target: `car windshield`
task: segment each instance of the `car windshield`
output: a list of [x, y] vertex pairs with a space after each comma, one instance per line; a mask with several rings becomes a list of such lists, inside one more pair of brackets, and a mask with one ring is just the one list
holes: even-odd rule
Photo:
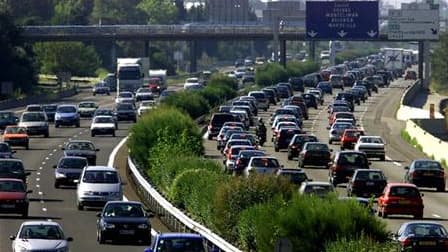
[[176, 251], [174, 252], [180, 251], [178, 252], [185, 251], [204, 252], [206, 251], [204, 246], [202, 238], [172, 237], [165, 237], [161, 239], [160, 239], [154, 251]]
[[22, 121], [25, 122], [38, 122], [45, 121], [45, 117], [44, 114], [40, 113], [24, 113], [22, 116]]
[[25, 192], [25, 187], [22, 181], [0, 181], [0, 192]]
[[390, 196], [407, 197], [415, 197], [419, 196], [419, 192], [417, 188], [406, 186], [394, 186], [390, 188], [390, 192], [389, 194]]
[[241, 139], [237, 139], [235, 140], [230, 141], [227, 143], [227, 147], [229, 147], [237, 145], [244, 145], [251, 146], [252, 144], [249, 140]]
[[328, 194], [328, 193], [333, 191], [331, 186], [329, 185], [307, 185], [305, 188], [304, 192], [307, 193], [311, 194], [315, 194], [319, 196], [322, 196]]
[[34, 239], [55, 240], [60, 240], [64, 239], [64, 236], [61, 229], [58, 226], [54, 225], [46, 225], [44, 224], [40, 225], [36, 224], [38, 225], [26, 225], [22, 228], [20, 233], [19, 238], [26, 239]]
[[58, 168], [62, 168], [79, 169], [83, 169], [86, 165], [87, 167], [87, 160], [82, 158], [62, 158], [59, 163]]
[[23, 127], [8, 127], [5, 129], [5, 133], [10, 134], [26, 134], [26, 129]]
[[117, 172], [113, 171], [101, 171], [90, 170], [86, 171], [83, 177], [82, 181], [86, 183], [106, 183], [115, 184], [119, 182], [118, 176]]
[[301, 172], [281, 172], [280, 175], [287, 178], [291, 183], [295, 184], [299, 184], [307, 180], [307, 177], [305, 173]]
[[352, 128], [353, 126], [352, 124], [346, 123], [336, 123], [333, 125], [333, 129], [343, 129]]
[[429, 161], [416, 161], [414, 164], [414, 168], [417, 169], [438, 169], [436, 170], [442, 169], [441, 165], [437, 162], [431, 161], [427, 160]]
[[124, 103], [122, 104], [118, 104], [117, 106], [117, 110], [133, 110], [134, 108], [132, 104], [128, 104]]
[[68, 144], [66, 149], [69, 150], [85, 150], [94, 151], [95, 149], [94, 145], [92, 143], [88, 142], [73, 142]]
[[306, 150], [313, 151], [328, 151], [329, 149], [327, 145], [325, 144], [307, 144], [306, 146]]
[[112, 117], [96, 117], [95, 119], [95, 123], [114, 123], [114, 121]]
[[43, 108], [44, 111], [47, 112], [55, 112], [57, 109], [57, 105], [44, 105]]
[[427, 223], [412, 223], [414, 224], [409, 224], [404, 232], [406, 236], [413, 235], [417, 237], [429, 237], [427, 236], [434, 237], [448, 237], [446, 229], [442, 226], [437, 224]]
[[110, 115], [112, 116], [114, 112], [111, 110], [97, 110], [95, 114], [98, 115]]
[[151, 89], [147, 88], [140, 88], [137, 93], [151, 93]]
[[94, 103], [80, 103], [79, 106], [81, 108], [95, 108], [96, 106], [96, 104]]
[[264, 152], [260, 151], [240, 151], [239, 156], [239, 158], [245, 159], [249, 159], [254, 156], [265, 156], [266, 154]]
[[252, 166], [255, 167], [269, 167], [276, 168], [280, 167], [280, 165], [277, 159], [271, 158], [254, 158], [252, 162]]
[[10, 112], [3, 112], [1, 113], [0, 114], [0, 119], [8, 119], [14, 115]]
[[106, 217], [144, 217], [145, 215], [141, 205], [138, 204], [128, 203], [112, 204], [108, 204], [105, 208], [102, 214]]
[[316, 137], [314, 136], [298, 136], [294, 139], [294, 143], [296, 144], [298, 143], [311, 142], [316, 142], [318, 141]]
[[12, 161], [14, 160], [9, 161], [3, 160], [4, 161], [0, 161], [0, 174], [11, 174], [9, 173], [19, 174], [24, 173], [24, 169], [23, 164], [19, 161]]
[[254, 147], [244, 146], [246, 147], [237, 147], [231, 148], [231, 153], [232, 157], [234, 155], [238, 155], [241, 150], [247, 150], [254, 149]]
[[41, 111], [41, 106], [35, 105], [31, 105], [27, 107], [27, 111]]
[[118, 97], [123, 98], [132, 98], [132, 93], [124, 92], [123, 93], [119, 93]]
[[356, 180], [376, 180], [374, 181], [381, 180], [385, 180], [384, 174], [382, 172], [378, 171], [359, 171], [359, 169], [355, 177]]
[[11, 150], [8, 144], [4, 143], [0, 143], [0, 152], [11, 152]]
[[380, 144], [384, 143], [383, 142], [381, 138], [377, 138], [363, 137], [364, 138], [360, 138], [360, 142], [365, 143]]
[[366, 167], [368, 166], [368, 162], [365, 156], [359, 153], [341, 153], [340, 156], [338, 160], [338, 164], [341, 165], [349, 165], [362, 167]]
[[73, 106], [60, 106], [59, 108], [58, 106], [57, 112], [62, 113], [74, 113], [76, 112], [76, 108]]

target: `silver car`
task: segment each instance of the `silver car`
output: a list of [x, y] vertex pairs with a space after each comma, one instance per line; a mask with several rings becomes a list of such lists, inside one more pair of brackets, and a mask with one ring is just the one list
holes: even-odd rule
[[244, 171], [244, 176], [248, 177], [251, 174], [274, 174], [276, 173], [278, 169], [282, 168], [277, 158], [268, 156], [255, 156], [250, 159], [248, 164]]
[[45, 113], [46, 112], [25, 112], [21, 114], [20, 120], [18, 126], [21, 127], [25, 127], [27, 130], [27, 134], [30, 135], [44, 135], [44, 137], [48, 138], [49, 136], [49, 128], [48, 119]]
[[334, 123], [329, 130], [329, 144], [332, 144], [334, 140], [335, 141], [340, 141], [342, 135], [345, 129], [352, 129], [356, 128], [352, 123], [344, 122], [336, 122], [338, 123]]

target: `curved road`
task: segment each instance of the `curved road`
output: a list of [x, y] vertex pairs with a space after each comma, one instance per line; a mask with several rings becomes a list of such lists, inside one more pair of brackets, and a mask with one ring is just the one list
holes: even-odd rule
[[[426, 155], [416, 150], [400, 138], [400, 130], [405, 127], [405, 123], [395, 120], [395, 112], [399, 105], [400, 98], [408, 85], [412, 84], [412, 82], [399, 79], [391, 84], [389, 88], [381, 88], [378, 94], [373, 93], [373, 96], [359, 106], [355, 106], [355, 116], [365, 129], [367, 135], [381, 135], [386, 142], [386, 153], [388, 157], [386, 161], [379, 161], [373, 158], [371, 168], [378, 168], [383, 170], [388, 178], [388, 182], [402, 182], [404, 174], [404, 166], [408, 165], [413, 159], [422, 158]], [[423, 199], [425, 207], [424, 212], [424, 219], [439, 221], [448, 227], [446, 208], [448, 201], [447, 193], [439, 193], [434, 190], [428, 190], [422, 189], [425, 195]], [[309, 108], [310, 120], [304, 121], [304, 128], [307, 132], [315, 134], [321, 142], [328, 143], [328, 131], [326, 128], [328, 124], [328, 115], [326, 107], [334, 98], [327, 95], [323, 106], [320, 106], [318, 110]], [[287, 156], [286, 149], [276, 153], [273, 147], [273, 143], [270, 141], [271, 137], [270, 124], [268, 127], [268, 141], [262, 149], [268, 154], [277, 157], [284, 166], [288, 168], [297, 168], [297, 160], [287, 160]], [[328, 172], [327, 168], [320, 168], [306, 167], [305, 170], [308, 176], [315, 181], [328, 181]], [[412, 220], [412, 218], [407, 216], [393, 216], [386, 219], [388, 229], [395, 232], [403, 222]], [[216, 141], [205, 140], [206, 150], [206, 155], [218, 159], [222, 165], [223, 156], [216, 149]], [[267, 112], [259, 112], [259, 116], [261, 116], [265, 122], [269, 122], [270, 114], [279, 106], [271, 106]], [[345, 183], [337, 187], [338, 193], [342, 196], [346, 195]], [[334, 144], [329, 147], [335, 151], [340, 149], [339, 144]]]
[[[100, 150], [97, 154], [97, 165], [107, 165], [110, 153], [123, 137], [127, 136], [130, 123], [120, 122], [116, 137], [106, 136], [98, 136], [93, 139], [90, 135], [90, 119], [81, 119], [81, 128], [67, 127], [56, 128], [50, 123], [50, 138], [46, 139], [40, 136], [32, 137], [30, 141], [30, 151], [22, 148], [14, 148], [18, 152], [14, 155], [23, 161], [26, 168], [33, 172], [28, 178], [28, 187], [34, 191], [29, 196], [30, 200], [29, 219], [23, 219], [20, 215], [0, 214], [0, 251], [11, 251], [11, 243], [9, 236], [16, 233], [21, 223], [28, 220], [44, 220], [49, 219], [59, 222], [62, 226], [66, 235], [71, 236], [75, 239], [70, 245], [71, 251], [129, 251], [137, 251], [141, 252], [146, 245], [142, 244], [112, 244], [101, 245], [96, 242], [96, 213], [101, 209], [90, 209], [83, 211], [78, 211], [75, 205], [76, 188], [55, 189], [53, 185], [54, 179], [54, 166], [62, 155], [61, 146], [71, 139], [81, 139], [92, 140]], [[81, 101], [95, 101], [102, 107], [114, 107], [114, 94], [107, 96], [92, 96], [90, 90], [65, 99], [58, 103], [72, 103], [76, 104]], [[131, 200], [138, 200], [128, 185], [124, 185], [125, 196]], [[166, 227], [159, 225], [160, 221], [152, 220], [153, 229], [166, 231]], [[24, 108], [12, 109], [20, 113]]]

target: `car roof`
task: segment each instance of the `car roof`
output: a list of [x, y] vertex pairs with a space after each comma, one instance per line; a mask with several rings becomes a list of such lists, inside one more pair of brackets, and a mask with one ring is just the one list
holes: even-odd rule
[[2, 158], [1, 160], [0, 158], [0, 162], [9, 161], [19, 162], [23, 163], [21, 159], [15, 158]]
[[401, 187], [411, 187], [416, 188], [418, 187], [414, 184], [408, 183], [392, 182], [394, 183], [388, 183], [387, 186], [392, 187], [400, 186]]
[[24, 225], [53, 225], [60, 226], [60, 224], [56, 222], [52, 221], [45, 221], [41, 220], [43, 221], [26, 221], [21, 224]]
[[112, 116], [108, 115], [98, 115], [93, 118], [114, 118]]
[[443, 224], [435, 221], [423, 221], [417, 220], [415, 221], [409, 221], [402, 224], [403, 225], [419, 224], [428, 224], [437, 225], [444, 226]]
[[330, 182], [320, 181], [306, 181], [305, 180], [304, 185], [328, 185], [332, 186]]
[[67, 142], [67, 144], [72, 143], [92, 143], [93, 145], [93, 142], [89, 140], [69, 140], [71, 141]]
[[[366, 135], [362, 136], [359, 137], [361, 138], [383, 138], [380, 136]], [[432, 159], [431, 161], [433, 161]]]
[[281, 168], [277, 171], [279, 172], [286, 173], [304, 173], [306, 172], [302, 169], [290, 168]]
[[11, 181], [24, 183], [22, 179], [10, 178], [0, 178], [0, 181]]
[[87, 160], [87, 159], [86, 157], [76, 156], [63, 156], [58, 160], [67, 159], [78, 159]]
[[198, 238], [203, 239], [203, 238], [200, 234], [192, 233], [162, 233], [157, 235], [161, 238], [177, 238], [175, 237], [182, 238]]
[[117, 170], [113, 167], [105, 166], [88, 166], [84, 169], [87, 170], [103, 171], [115, 171]]
[[143, 205], [143, 203], [138, 201], [107, 201], [106, 205], [107, 204], [138, 204]]

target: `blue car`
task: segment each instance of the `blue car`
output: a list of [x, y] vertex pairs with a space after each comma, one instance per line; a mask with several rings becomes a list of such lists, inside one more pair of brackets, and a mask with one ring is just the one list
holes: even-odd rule
[[186, 251], [209, 252], [214, 251], [207, 248], [205, 240], [201, 235], [192, 233], [158, 233], [154, 238], [151, 247], [145, 248], [144, 252], [172, 251]]
[[77, 105], [71, 105], [65, 104], [67, 105], [58, 105], [55, 115], [55, 128], [57, 128], [62, 125], [69, 126], [73, 126], [73, 125], [79, 128], [80, 126], [80, 116], [79, 114]]
[[315, 87], [321, 89], [323, 93], [332, 94], [333, 94], [332, 86], [330, 82], [325, 81], [323, 82], [319, 82], [317, 86]]

